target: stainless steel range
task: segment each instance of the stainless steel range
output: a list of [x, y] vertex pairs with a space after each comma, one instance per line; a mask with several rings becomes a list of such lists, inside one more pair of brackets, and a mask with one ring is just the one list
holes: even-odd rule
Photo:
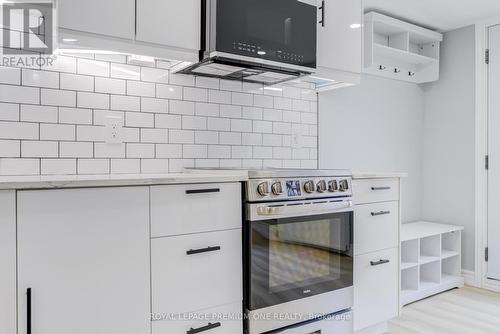
[[285, 170], [274, 169], [249, 171], [249, 180], [244, 188], [244, 286], [244, 306], [247, 317], [245, 328], [247, 334], [276, 333], [313, 334], [337, 334], [352, 333], [351, 309], [353, 301], [353, 210], [350, 172], [337, 170]]

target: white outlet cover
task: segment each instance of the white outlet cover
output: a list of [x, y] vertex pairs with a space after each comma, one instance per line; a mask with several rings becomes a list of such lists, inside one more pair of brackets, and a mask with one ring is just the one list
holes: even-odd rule
[[292, 147], [295, 148], [302, 148], [303, 146], [303, 137], [299, 130], [295, 130], [297, 131], [293, 131], [291, 141], [292, 139]]
[[121, 117], [111, 116], [106, 116], [105, 119], [105, 139], [106, 143], [110, 143], [110, 144], [114, 143], [118, 144], [123, 143], [122, 128], [123, 130], [123, 120]]

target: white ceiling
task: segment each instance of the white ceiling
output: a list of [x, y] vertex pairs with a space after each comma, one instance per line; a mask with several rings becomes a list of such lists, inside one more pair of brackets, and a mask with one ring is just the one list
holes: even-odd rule
[[365, 11], [369, 11], [373, 10], [399, 18], [409, 22], [424, 26], [433, 29], [441, 31], [449, 31], [472, 24], [482, 19], [500, 16], [500, 0], [364, 0]]

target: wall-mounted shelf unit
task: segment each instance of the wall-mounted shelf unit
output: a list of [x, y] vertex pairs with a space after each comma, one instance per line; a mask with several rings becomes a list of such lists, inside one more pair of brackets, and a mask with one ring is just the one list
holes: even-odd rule
[[443, 39], [443, 35], [434, 31], [417, 26], [391, 17], [374, 12], [365, 13], [364, 23], [365, 43], [365, 61], [364, 72], [389, 78], [416, 83], [422, 83], [435, 81], [439, 79], [439, 65], [440, 43]]
[[426, 222], [414, 222], [416, 223], [403, 224], [401, 228], [401, 289], [400, 302], [401, 306], [456, 287], [463, 287], [464, 279], [461, 275], [461, 232], [464, 228], [460, 226], [449, 225]]

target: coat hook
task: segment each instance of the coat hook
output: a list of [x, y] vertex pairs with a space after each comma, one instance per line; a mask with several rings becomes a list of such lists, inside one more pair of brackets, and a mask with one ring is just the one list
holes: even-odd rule
[[398, 68], [395, 68], [394, 70], [394, 74], [395, 72], [396, 74], [401, 72], [402, 71]]
[[415, 75], [415, 72], [411, 72], [411, 71], [407, 74], [411, 77]]
[[387, 68], [385, 66], [381, 65], [379, 65], [379, 70], [384, 70]]

